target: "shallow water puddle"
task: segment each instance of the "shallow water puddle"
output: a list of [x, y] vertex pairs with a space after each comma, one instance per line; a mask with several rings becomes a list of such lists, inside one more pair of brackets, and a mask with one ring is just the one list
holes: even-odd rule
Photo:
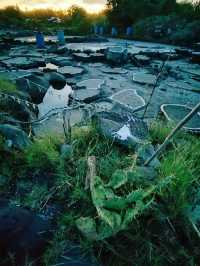
[[39, 117], [43, 116], [45, 114], [53, 109], [58, 108], [63, 108], [67, 106], [69, 101], [69, 96], [72, 92], [72, 88], [68, 85], [64, 85], [66, 86], [61, 90], [57, 90], [50, 86], [45, 96], [44, 97], [43, 102], [38, 106], [39, 110]]

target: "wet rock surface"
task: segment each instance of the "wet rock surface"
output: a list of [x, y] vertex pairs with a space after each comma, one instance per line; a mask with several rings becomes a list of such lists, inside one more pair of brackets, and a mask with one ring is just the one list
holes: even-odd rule
[[116, 102], [117, 102], [123, 106], [127, 106], [129, 108], [134, 111], [137, 111], [144, 108], [145, 107], [145, 103], [144, 99], [140, 96], [139, 96], [135, 90], [131, 89], [129, 90], [124, 90], [120, 91], [115, 94], [112, 95], [111, 99]]
[[[55, 102], [56, 109], [59, 105], [59, 99], [55, 89], [64, 90], [60, 95], [65, 95], [64, 91], [66, 84], [70, 84], [75, 93], [69, 97], [81, 102], [90, 103], [94, 103], [99, 112], [106, 109], [111, 110], [114, 104], [120, 105], [119, 113], [128, 108], [135, 112], [137, 116], [141, 116], [143, 111], [141, 109], [147, 103], [157, 76], [163, 63], [163, 60], [168, 59], [163, 69], [163, 73], [159, 79], [156, 90], [146, 113], [146, 118], [152, 119], [158, 115], [161, 104], [182, 104], [190, 107], [195, 105], [199, 101], [200, 97], [199, 91], [200, 69], [198, 62], [198, 52], [191, 49], [166, 45], [124, 40], [110, 39], [106, 42], [102, 39], [100, 41], [95, 38], [92, 42], [87, 38], [70, 38], [70, 42], [64, 45], [59, 47], [55, 44], [47, 44], [45, 49], [38, 51], [35, 45], [29, 43], [35, 38], [23, 38], [24, 43], [28, 40], [27, 45], [13, 45], [7, 54], [0, 55], [0, 65], [3, 69], [0, 72], [0, 77], [5, 77], [17, 83], [19, 88], [26, 96], [31, 101], [36, 104], [42, 104], [46, 93], [50, 92], [53, 100], [55, 92]], [[69, 93], [67, 92], [65, 101], [60, 100], [60, 106], [62, 109], [64, 103], [68, 104]], [[48, 118], [45, 123], [49, 123], [54, 118]], [[44, 68], [38, 68], [40, 64], [44, 64]], [[102, 103], [99, 103], [99, 99], [103, 96]], [[44, 105], [48, 105], [47, 101], [44, 101]], [[34, 117], [29, 115], [29, 120]], [[197, 61], [191, 60], [195, 57]], [[19, 69], [23, 67], [27, 69]]]
[[64, 66], [66, 67], [62, 67], [58, 69], [58, 72], [61, 74], [65, 75], [67, 77], [72, 77], [74, 76], [83, 74], [84, 70], [83, 68], [70, 66]]
[[101, 85], [104, 85], [105, 81], [100, 79], [87, 79], [89, 80], [84, 80], [76, 84], [76, 88], [79, 89], [84, 89], [82, 88], [89, 89], [99, 89], [103, 86]]
[[[200, 77], [199, 52], [182, 48], [165, 45], [117, 40], [101, 41], [94, 39], [91, 43], [87, 37], [74, 38], [65, 45], [60, 47], [48, 43], [45, 49], [38, 51], [34, 45], [28, 44], [19, 46], [14, 43], [10, 42], [8, 51], [4, 54], [0, 54], [0, 78], [8, 79], [15, 83], [20, 93], [9, 98], [1, 97], [0, 107], [4, 110], [1, 114], [0, 121], [0, 132], [6, 139], [5, 143], [7, 150], [16, 149], [24, 150], [31, 142], [28, 129], [21, 122], [41, 119], [40, 123], [33, 126], [34, 133], [38, 136], [43, 134], [56, 133], [63, 134], [63, 117], [73, 125], [82, 123], [87, 118], [93, 118], [97, 124], [99, 131], [108, 138], [125, 147], [133, 149], [137, 154], [137, 162], [139, 166], [134, 170], [135, 178], [139, 180], [143, 177], [151, 181], [156, 177], [155, 169], [160, 165], [158, 158], [154, 159], [149, 168], [143, 167], [144, 162], [154, 153], [155, 149], [148, 141], [148, 127], [145, 119], [151, 120], [158, 116], [162, 104], [176, 104], [175, 108], [165, 109], [169, 117], [177, 123], [194, 105], [200, 101]], [[4, 253], [13, 252], [19, 261], [18, 266], [22, 265], [26, 253], [37, 260], [45, 246], [48, 239], [46, 235], [51, 227], [48, 221], [27, 210], [16, 207], [0, 207], [0, 252]], [[64, 257], [57, 261], [62, 265], [79, 266], [93, 265], [89, 259], [81, 259], [81, 253], [79, 249], [72, 249], [72, 252], [67, 250]], [[73, 153], [71, 145], [66, 144], [61, 147], [60, 155], [68, 161]], [[145, 106], [149, 99], [158, 74], [160, 75], [156, 89], [144, 119], [142, 119]], [[85, 106], [64, 114], [63, 108], [75, 106], [79, 104]], [[187, 125], [200, 128], [198, 115]], [[0, 186], [6, 186], [6, 176], [0, 176]], [[176, 107], [179, 105], [188, 106], [181, 112]], [[168, 59], [163, 68], [162, 74], [159, 73], [165, 59]], [[17, 191], [23, 191], [23, 186], [18, 185]], [[44, 175], [35, 179], [45, 180]], [[45, 232], [45, 236], [39, 233]]]

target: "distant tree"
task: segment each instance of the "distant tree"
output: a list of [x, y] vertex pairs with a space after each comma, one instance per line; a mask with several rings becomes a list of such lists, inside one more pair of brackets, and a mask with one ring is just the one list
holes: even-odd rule
[[111, 23], [113, 23], [123, 27], [126, 26], [130, 25], [138, 21], [139, 20], [144, 19], [151, 16], [158, 15], [167, 15], [175, 11], [176, 7], [176, 0], [107, 0], [108, 12], [108, 17]]
[[19, 8], [18, 6], [9, 6], [5, 8], [0, 10], [0, 25], [9, 27], [7, 26], [15, 25], [15, 26], [23, 24], [23, 21], [24, 17], [23, 13]]

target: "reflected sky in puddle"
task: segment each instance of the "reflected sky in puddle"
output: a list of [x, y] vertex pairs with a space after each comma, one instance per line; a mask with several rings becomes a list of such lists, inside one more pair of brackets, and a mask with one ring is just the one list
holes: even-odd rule
[[57, 90], [50, 86], [44, 98], [42, 103], [38, 106], [39, 110], [39, 117], [43, 116], [44, 115], [51, 110], [55, 108], [63, 108], [67, 106], [68, 105], [69, 97], [69, 96], [72, 92], [72, 90], [70, 86], [69, 85], [65, 85], [65, 87], [61, 90]]

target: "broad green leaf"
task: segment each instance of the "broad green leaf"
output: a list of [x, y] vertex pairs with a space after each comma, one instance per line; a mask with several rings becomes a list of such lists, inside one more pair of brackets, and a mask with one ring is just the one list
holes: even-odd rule
[[122, 222], [121, 215], [113, 211], [109, 211], [103, 208], [97, 208], [97, 212], [98, 212], [100, 218], [104, 221], [114, 230], [119, 230], [121, 223]]
[[117, 170], [112, 176], [110, 182], [106, 185], [115, 189], [116, 189], [127, 183], [127, 181], [128, 181], [126, 172], [122, 170]]
[[94, 240], [96, 240], [98, 237], [96, 229], [96, 224], [93, 218], [87, 217], [82, 217], [76, 220], [76, 224], [77, 228], [81, 231], [83, 235], [89, 239]]

